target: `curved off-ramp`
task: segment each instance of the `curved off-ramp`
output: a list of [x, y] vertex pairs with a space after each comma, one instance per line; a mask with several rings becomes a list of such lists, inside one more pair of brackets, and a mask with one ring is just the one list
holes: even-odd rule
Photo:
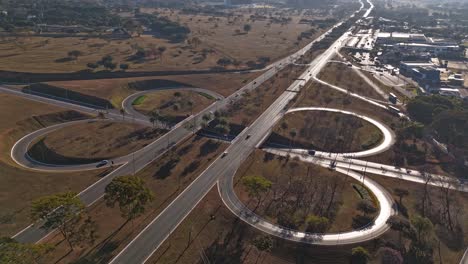
[[207, 89], [192, 87], [163, 87], [161, 88], [157, 88], [145, 90], [143, 91], [137, 92], [125, 98], [122, 102], [122, 108], [127, 114], [136, 118], [149, 121], [149, 117], [138, 111], [133, 107], [133, 102], [139, 97], [148, 94], [160, 91], [174, 90], [189, 91], [193, 91], [199, 93], [204, 93], [211, 96], [216, 100], [221, 100], [225, 97], [216, 92]]
[[[339, 233], [330, 233], [320, 234], [304, 232], [293, 230], [273, 224], [256, 214], [244, 205], [239, 199], [234, 190], [233, 180], [234, 176], [221, 178], [218, 182], [218, 190], [223, 202], [230, 211], [238, 217], [253, 227], [261, 231], [280, 238], [303, 243], [318, 245], [342, 245], [359, 243], [371, 240], [385, 233], [390, 228], [386, 223], [387, 219], [391, 216], [396, 214], [392, 197], [381, 185], [370, 179], [364, 177], [360, 174], [351, 170], [336, 168], [336, 171], [349, 176], [360, 182], [370, 190], [376, 198], [379, 203], [379, 213], [372, 225], [362, 229]], [[314, 161], [315, 164], [327, 167], [328, 162]]]
[[[338, 113], [355, 116], [368, 122], [377, 127], [383, 135], [383, 139], [380, 144], [370, 149], [358, 152], [340, 153], [325, 152], [321, 151], [316, 151], [317, 155], [327, 155], [349, 157], [366, 157], [378, 154], [383, 152], [389, 149], [395, 143], [396, 137], [393, 131], [381, 122], [370, 117], [353, 112], [340, 109], [321, 107], [300, 107], [296, 108], [293, 108], [287, 111], [286, 114], [303, 111], [322, 111]], [[308, 154], [307, 153], [308, 150], [304, 149], [291, 149], [292, 152]]]
[[[56, 172], [68, 172], [88, 170], [92, 170], [97, 168], [97, 162], [93, 163], [71, 165], [65, 165], [51, 164], [40, 162], [29, 156], [28, 151], [31, 145], [35, 140], [55, 131], [62, 128], [73, 125], [106, 121], [119, 122], [124, 122], [120, 120], [106, 119], [86, 119], [84, 120], [74, 121], [58, 124], [43, 128], [26, 135], [16, 142], [13, 146], [10, 153], [12, 159], [19, 165], [25, 168], [39, 171]], [[131, 157], [131, 154], [113, 159], [112, 160], [115, 165], [120, 165], [129, 161]]]
[[[60, 164], [62, 165], [39, 162], [27, 154], [31, 145], [35, 140], [55, 131], [72, 125], [106, 121], [109, 122], [118, 122], [133, 123], [136, 118], [140, 124], [152, 125], [148, 117], [134, 109], [132, 103], [139, 96], [149, 93], [166, 90], [190, 90], [201, 93], [205, 93], [217, 100], [221, 100], [225, 97], [215, 92], [206, 89], [187, 87], [170, 87], [168, 88], [157, 88], [135, 93], [127, 97], [122, 104], [123, 109], [130, 115], [130, 117], [119, 119], [114, 114], [112, 118], [102, 119], [88, 119], [68, 122], [54, 125], [37, 130], [24, 136], [14, 144], [10, 152], [11, 158], [19, 165], [25, 168], [45, 172], [68, 172], [92, 170], [97, 169], [98, 162], [95, 162], [83, 164]], [[146, 147], [123, 156], [111, 159], [113, 163], [106, 166], [108, 166], [125, 164], [133, 159], [134, 155], [145, 151]], [[150, 146], [159, 142], [157, 138]]]

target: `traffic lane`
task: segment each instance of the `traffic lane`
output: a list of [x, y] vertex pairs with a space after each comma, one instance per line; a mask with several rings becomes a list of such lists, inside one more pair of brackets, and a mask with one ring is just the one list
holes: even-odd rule
[[424, 184], [427, 182], [430, 185], [438, 187], [443, 187], [465, 192], [468, 192], [468, 186], [452, 178], [444, 176], [432, 174], [428, 174], [424, 177], [422, 173], [418, 171], [402, 168], [396, 168], [389, 165], [370, 162], [366, 161], [333, 156], [311, 156], [303, 152], [299, 153], [276, 149], [266, 148], [262, 150], [276, 155], [298, 157], [302, 160], [308, 162], [321, 162], [322, 164], [330, 166], [331, 162], [335, 163], [336, 167], [353, 170], [361, 172], [366, 172], [378, 175], [390, 177], [413, 182]]
[[[233, 166], [228, 157], [240, 151], [239, 147], [229, 147], [227, 150], [229, 154], [224, 157], [219, 157], [201, 174], [180, 194], [136, 237], [109, 263], [144, 263], [185, 218], [214, 185], [219, 176], [232, 170]], [[171, 206], [175, 204], [180, 206]]]
[[[287, 114], [296, 112], [305, 111], [324, 111], [329, 112], [340, 113], [357, 117], [362, 119], [372, 124], [378, 128], [382, 133], [384, 138], [382, 142], [378, 145], [370, 149], [358, 152], [342, 153], [335, 153], [329, 152], [317, 151], [317, 154], [322, 155], [335, 155], [346, 156], [361, 157], [365, 157], [381, 153], [387, 150], [394, 144], [396, 136], [393, 131], [389, 128], [383, 123], [378, 121], [375, 119], [349, 111], [339, 109], [324, 107], [299, 107], [290, 109], [286, 112]], [[302, 152], [307, 153], [309, 150], [293, 149], [292, 151], [298, 152]]]

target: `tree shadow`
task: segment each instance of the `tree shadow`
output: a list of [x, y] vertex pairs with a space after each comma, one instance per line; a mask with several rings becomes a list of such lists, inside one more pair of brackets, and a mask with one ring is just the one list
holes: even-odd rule
[[177, 158], [172, 158], [167, 162], [161, 167], [160, 167], [158, 171], [157, 170], [153, 176], [153, 177], [159, 179], [164, 179], [170, 176], [173, 168], [175, 167], [180, 160]]

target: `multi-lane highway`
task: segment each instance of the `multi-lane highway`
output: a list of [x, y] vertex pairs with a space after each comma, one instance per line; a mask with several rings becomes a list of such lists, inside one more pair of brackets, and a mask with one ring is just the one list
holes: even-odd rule
[[[346, 33], [315, 59], [284, 93], [280, 95], [268, 109], [237, 137], [227, 149], [227, 155], [221, 156], [217, 159], [200, 175], [162, 212], [133, 240], [110, 262], [113, 263], [144, 263], [184, 219], [220, 178], [231, 177], [241, 163], [253, 150], [256, 146], [262, 142], [269, 133], [272, 127], [285, 113], [284, 109], [287, 105], [307, 82], [313, 78], [311, 72], [318, 72], [325, 65], [327, 61], [334, 53], [335, 49], [339, 48], [346, 37], [348, 33]], [[251, 135], [247, 139], [247, 135]]]
[[[187, 129], [185, 124], [200, 124], [203, 115], [223, 108], [240, 98], [242, 93], [246, 91], [255, 89], [285, 67], [288, 63], [292, 63], [298, 58], [306, 53], [312, 46], [315, 42], [320, 41], [334, 29], [342, 24], [342, 21], [310, 43], [295, 53], [280, 60], [268, 66], [267, 70], [258, 77], [228, 97], [217, 101], [201, 112], [191, 116], [173, 128], [167, 133], [143, 149], [131, 155], [131, 159], [104, 177], [81, 192], [79, 196], [85, 205], [89, 206], [102, 197], [106, 186], [117, 176], [132, 174], [137, 172], [143, 168], [148, 164], [159, 157], [173, 145], [191, 135], [197, 128]], [[79, 111], [95, 115], [98, 111], [92, 108], [37, 95], [29, 94], [16, 90], [4, 87], [0, 87], [0, 91], [21, 96], [28, 99]], [[13, 237], [21, 242], [37, 242], [44, 238], [50, 231], [41, 228], [41, 223], [33, 223]], [[25, 140], [16, 148], [21, 150], [23, 153], [12, 151], [14, 155], [18, 154], [18, 156], [25, 155], [24, 151], [30, 143], [31, 137], [26, 136]], [[32, 169], [48, 169], [55, 170], [58, 166], [48, 166], [44, 164], [35, 163]], [[106, 112], [106, 117], [118, 120], [122, 116], [117, 111]], [[31, 159], [27, 157], [23, 159], [19, 158], [15, 159], [25, 163], [21, 165], [30, 165]], [[131, 119], [143, 123], [148, 124], [148, 118], [140, 119], [141, 115]], [[295, 88], [299, 86], [299, 82], [294, 83]], [[206, 190], [209, 185], [205, 185], [202, 190]], [[175, 221], [176, 225], [181, 221]], [[290, 95], [289, 101], [293, 95]], [[364, 6], [362, 3], [361, 10]]]

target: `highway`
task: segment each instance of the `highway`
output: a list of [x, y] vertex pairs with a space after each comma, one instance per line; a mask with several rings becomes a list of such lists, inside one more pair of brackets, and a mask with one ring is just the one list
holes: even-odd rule
[[[158, 158], [174, 145], [191, 135], [194, 131], [198, 129], [202, 116], [207, 113], [219, 110], [227, 106], [241, 97], [240, 95], [246, 91], [255, 89], [282, 69], [289, 63], [293, 63], [297, 59], [308, 51], [314, 43], [321, 40], [335, 28], [343, 23], [340, 22], [322, 35], [295, 53], [281, 60], [270, 65], [268, 69], [261, 75], [228, 97], [217, 101], [199, 113], [189, 117], [174, 127], [167, 133], [146, 147], [131, 155], [131, 160], [125, 163], [78, 194], [80, 198], [86, 206], [90, 206], [103, 196], [105, 188], [115, 177], [137, 173], [139, 171], [154, 160]], [[92, 108], [58, 100], [52, 98], [35, 95], [4, 87], [0, 87], [1, 92], [17, 95], [27, 99], [49, 104], [82, 112], [94, 115], [98, 114], [98, 110]], [[51, 231], [41, 228], [42, 223], [33, 223], [12, 237], [20, 242], [29, 243], [34, 243], [42, 240]], [[15, 144], [17, 149], [21, 149], [22, 152], [16, 153], [16, 150], [12, 150], [14, 157], [27, 154], [23, 151], [28, 148], [23, 145], [29, 145], [31, 137], [26, 136], [25, 140], [19, 145]], [[46, 166], [50, 164], [35, 163], [33, 169], [44, 170], [48, 169], [53, 170], [65, 170], [65, 168], [57, 168], [57, 166]], [[117, 120], [122, 118], [121, 114], [114, 111], [105, 113], [105, 117]], [[27, 157], [23, 159], [19, 158], [15, 159], [25, 164], [19, 164], [28, 166], [31, 159]], [[132, 117], [132, 120], [144, 124], [148, 124], [148, 118], [142, 119]], [[184, 217], [174, 218], [181, 220], [175, 222], [176, 226], [183, 220]], [[293, 86], [298, 87], [300, 82], [296, 81]], [[203, 190], [207, 190], [208, 185], [201, 186]], [[195, 124], [190, 130], [185, 127]], [[295, 94], [289, 95], [289, 101]], [[89, 168], [96, 164], [88, 164]], [[40, 134], [48, 131], [42, 131], [37, 133]], [[302, 80], [300, 83], [305, 84]]]
[[[268, 136], [273, 125], [277, 120], [281, 119], [285, 112], [284, 110], [287, 105], [307, 82], [312, 79], [311, 71], [318, 71], [325, 65], [327, 60], [334, 54], [335, 49], [340, 47], [347, 34], [345, 34], [335, 42], [323, 53], [318, 56], [286, 91], [278, 97], [270, 107], [235, 139], [227, 149], [228, 154], [224, 157], [220, 156], [201, 174], [168, 206], [114, 258], [109, 263], [144, 263], [185, 218], [220, 178], [231, 177], [234, 173], [240, 164], [254, 149], [258, 145]], [[250, 139], [246, 139], [246, 135], [250, 135]]]

